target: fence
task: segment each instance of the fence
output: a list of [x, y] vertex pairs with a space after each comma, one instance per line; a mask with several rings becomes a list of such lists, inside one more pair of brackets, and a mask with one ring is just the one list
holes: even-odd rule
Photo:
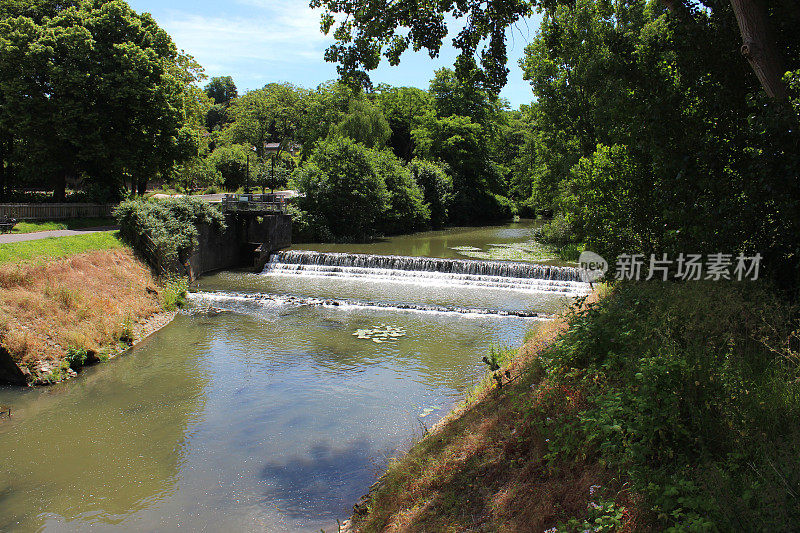
[[0, 204], [0, 218], [13, 218], [19, 220], [58, 220], [78, 218], [100, 218], [111, 217], [115, 204], [57, 203], [45, 204]]

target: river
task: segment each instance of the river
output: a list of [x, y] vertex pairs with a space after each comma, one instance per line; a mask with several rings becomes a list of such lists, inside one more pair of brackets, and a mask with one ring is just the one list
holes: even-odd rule
[[[80, 378], [44, 389], [0, 388], [0, 404], [12, 406], [13, 417], [0, 423], [0, 530], [197, 530], [336, 531], [336, 519], [346, 519], [354, 502], [370, 487], [391, 456], [403, 450], [439, 419], [477, 383], [486, 368], [478, 360], [491, 347], [520, 345], [525, 333], [542, 323], [540, 319], [509, 316], [508, 312], [554, 313], [575, 295], [570, 281], [542, 281], [548, 287], [498, 281], [490, 274], [444, 274], [414, 269], [389, 276], [382, 268], [332, 267], [271, 265], [262, 273], [224, 272], [201, 278], [189, 308], [169, 325], [115, 361], [83, 370]], [[307, 245], [295, 247], [315, 251], [459, 258], [455, 247], [483, 248], [491, 244], [530, 240], [530, 222], [491, 228], [449, 230], [397, 238], [368, 245]]]

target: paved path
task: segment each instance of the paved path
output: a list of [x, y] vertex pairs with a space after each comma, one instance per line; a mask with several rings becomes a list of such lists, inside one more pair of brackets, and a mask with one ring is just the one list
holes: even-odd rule
[[84, 235], [92, 233], [117, 230], [118, 226], [105, 226], [101, 227], [96, 227], [71, 230], [57, 230], [28, 233], [15, 234], [15, 233], [0, 234], [0, 244], [14, 243], [56, 237], [60, 237]]

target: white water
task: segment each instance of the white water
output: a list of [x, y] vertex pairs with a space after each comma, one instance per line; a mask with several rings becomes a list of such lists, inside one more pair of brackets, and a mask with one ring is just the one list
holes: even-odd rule
[[298, 276], [314, 278], [331, 278], [360, 279], [368, 282], [411, 284], [430, 286], [457, 287], [480, 287], [514, 291], [555, 293], [567, 296], [576, 296], [588, 293], [590, 289], [589, 284], [581, 281], [580, 272], [576, 268], [496, 261], [484, 261], [358, 254], [324, 253], [305, 251], [288, 251], [274, 254], [261, 274], [269, 276]]

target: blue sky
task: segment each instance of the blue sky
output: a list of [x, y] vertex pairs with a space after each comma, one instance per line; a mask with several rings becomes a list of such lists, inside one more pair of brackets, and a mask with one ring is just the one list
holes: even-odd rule
[[[319, 12], [308, 7], [308, 0], [233, 0], [225, 2], [205, 0], [127, 0], [136, 11], [151, 13], [162, 27], [170, 34], [178, 47], [193, 55], [205, 68], [209, 76], [232, 75], [240, 92], [260, 87], [271, 81], [286, 81], [310, 88], [337, 77], [335, 65], [323, 61], [323, 53], [332, 40], [319, 32]], [[386, 82], [395, 85], [410, 85], [426, 89], [435, 69], [452, 65], [456, 54], [450, 43], [452, 36], [448, 37], [439, 58], [432, 59], [424, 52], [407, 52], [398, 67], [391, 67], [385, 63], [370, 75], [374, 83]], [[502, 94], [515, 108], [532, 100], [530, 86], [523, 79], [517, 61], [523, 54], [525, 46], [534, 36], [539, 24], [539, 18], [522, 22], [509, 30], [509, 82]]]

